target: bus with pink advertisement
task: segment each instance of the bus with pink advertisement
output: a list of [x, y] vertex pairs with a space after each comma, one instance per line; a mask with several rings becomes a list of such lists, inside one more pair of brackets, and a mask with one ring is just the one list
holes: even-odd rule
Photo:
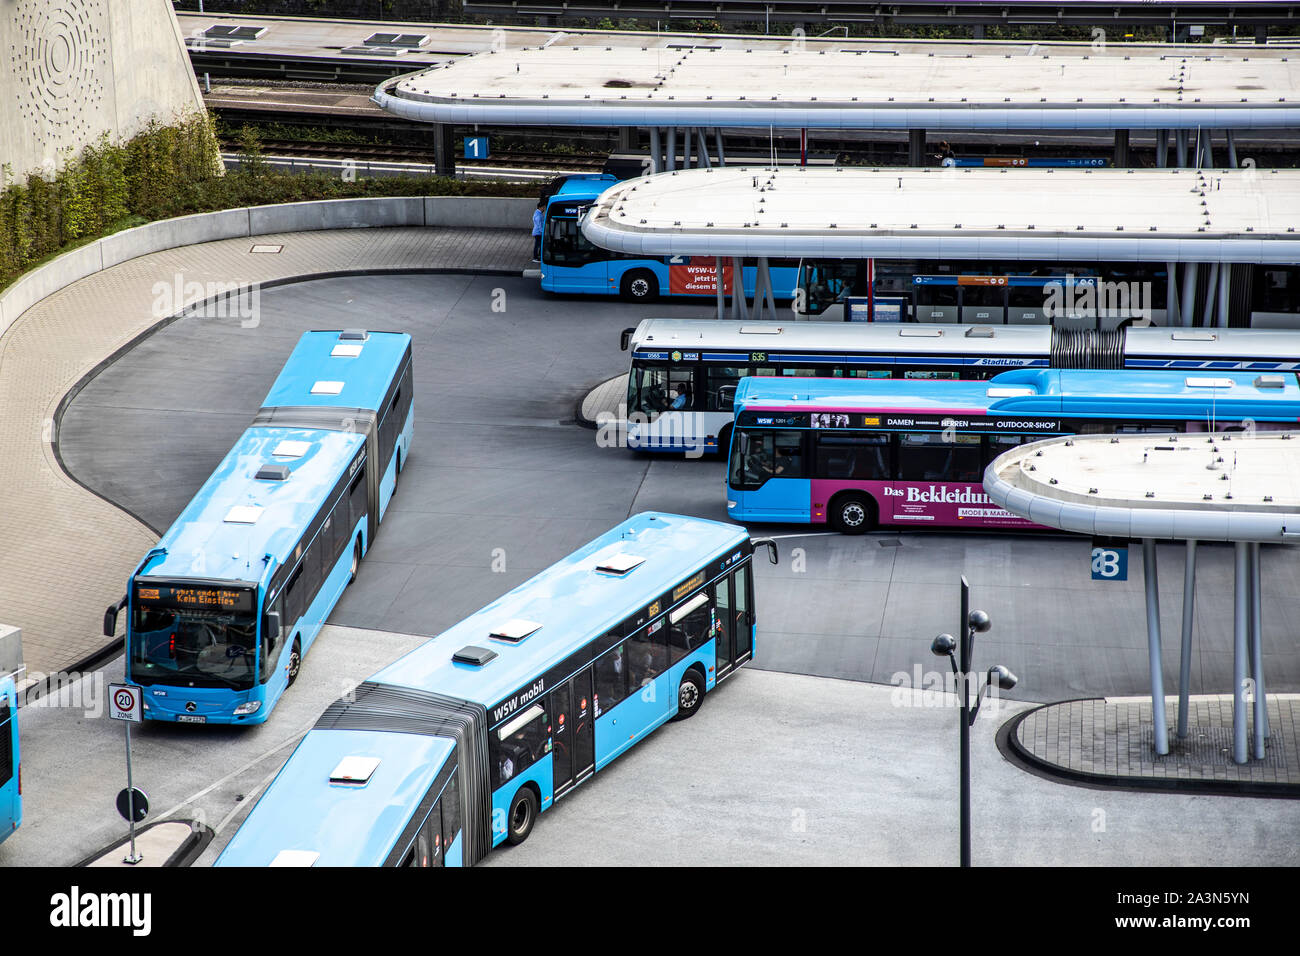
[[1201, 432], [1300, 429], [1300, 379], [1295, 372], [1221, 372], [1193, 374], [1175, 371], [1015, 369], [983, 381], [743, 378], [737, 387], [726, 482], [728, 516], [737, 521], [827, 524], [844, 533], [859, 534], [881, 526], [1027, 530], [1037, 526], [994, 505], [983, 492], [982, 476], [987, 465], [1000, 454], [1023, 443], [1069, 434], [1150, 433], [1160, 445], [1177, 445], [1181, 434]]

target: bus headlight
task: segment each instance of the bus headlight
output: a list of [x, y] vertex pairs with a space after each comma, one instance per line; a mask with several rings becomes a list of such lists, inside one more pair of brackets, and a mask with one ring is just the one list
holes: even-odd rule
[[728, 510], [733, 509], [737, 506], [737, 502], [728, 500], [727, 502], [727, 506]]
[[239, 705], [234, 709], [233, 713], [237, 716], [253, 714], [259, 710], [262, 702], [258, 700], [251, 700]]

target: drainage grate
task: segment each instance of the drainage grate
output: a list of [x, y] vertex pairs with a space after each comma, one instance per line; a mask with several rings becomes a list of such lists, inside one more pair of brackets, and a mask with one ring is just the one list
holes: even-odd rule
[[879, 546], [883, 548], [899, 548], [903, 545], [901, 539], [895, 538], [891, 539], [885, 538], [887, 539], [879, 539], [878, 542]]

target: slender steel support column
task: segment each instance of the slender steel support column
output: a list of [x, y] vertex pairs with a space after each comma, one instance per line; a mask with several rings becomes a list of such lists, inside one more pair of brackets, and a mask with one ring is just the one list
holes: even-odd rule
[[[755, 304], [755, 317], [763, 317], [763, 310], [765, 305], [772, 320], [778, 319], [774, 298], [771, 276], [767, 257], [761, 257], [757, 260], [756, 273]], [[760, 288], [762, 297], [760, 302]]]
[[659, 127], [650, 127], [650, 154], [652, 162], [652, 172], [657, 173], [663, 171], [663, 160], [661, 134]]
[[749, 319], [748, 307], [744, 290], [743, 273], [743, 259], [736, 257], [732, 258], [733, 275], [732, 298], [732, 317], [736, 319], [745, 320]]
[[1186, 547], [1181, 642], [1177, 736], [1181, 740], [1188, 734], [1188, 717], [1192, 647], [1194, 620], [1197, 541], [1188, 539]]
[[1226, 140], [1228, 155], [1228, 168], [1238, 168], [1239, 164], [1238, 159], [1235, 142], [1234, 130], [1226, 130]]
[[726, 166], [723, 131], [720, 127], [715, 129], [714, 135], [719, 166]]
[[1183, 272], [1183, 285], [1180, 306], [1184, 326], [1191, 326], [1195, 324], [1195, 302], [1198, 262], [1184, 263]]
[[701, 128], [696, 128], [696, 140], [698, 144], [698, 165], [704, 168], [712, 168], [712, 164], [709, 152], [708, 142], [705, 129]]
[[910, 166], [916, 167], [925, 166], [926, 134], [926, 129], [910, 129], [909, 133], [908, 152], [908, 162]]
[[435, 171], [438, 176], [454, 177], [456, 164], [454, 132], [454, 126], [447, 124], [433, 124]]
[[1149, 657], [1151, 676], [1152, 710], [1155, 741], [1155, 750], [1158, 755], [1167, 755], [1169, 750], [1160, 644], [1160, 616], [1155, 539], [1145, 538], [1143, 542], [1143, 556], [1147, 619]]
[[1209, 328], [1216, 324], [1216, 307], [1217, 303], [1216, 294], [1222, 264], [1216, 263], [1208, 263], [1208, 280], [1205, 305], [1203, 311], [1202, 326]]
[[1214, 168], [1213, 152], [1212, 147], [1212, 132], [1208, 129], [1201, 131], [1201, 139], [1204, 163], [1198, 163], [1199, 168]]
[[1248, 606], [1249, 589], [1248, 558], [1249, 545], [1245, 542], [1235, 542], [1234, 605], [1233, 701], [1233, 736], [1232, 759], [1236, 764], [1244, 764], [1248, 761], [1246, 705]]
[[1224, 262], [1219, 265], [1218, 301], [1217, 314], [1217, 326], [1221, 328], [1227, 328], [1229, 324], [1231, 266], [1231, 263]]
[[1166, 307], [1166, 325], [1172, 327], [1184, 324], [1180, 311], [1177, 284], [1177, 262], [1168, 262], [1166, 266], [1167, 272]]
[[1156, 130], [1156, 142], [1155, 146], [1156, 166], [1159, 168], [1165, 168], [1168, 164], [1168, 143], [1169, 131], [1165, 129]]
[[682, 131], [683, 135], [683, 160], [682, 169], [689, 169], [693, 167], [693, 136], [694, 128], [689, 126], [685, 126]]
[[636, 149], [638, 141], [637, 127], [619, 127], [617, 133], [617, 147], [619, 151], [626, 152], [632, 151]]
[[716, 290], [717, 312], [716, 319], [721, 320], [725, 319], [724, 261], [722, 257], [715, 257], [715, 284]]
[[667, 172], [676, 170], [677, 140], [677, 128], [673, 126], [668, 127], [667, 142], [666, 167]]
[[1178, 168], [1186, 168], [1188, 165], [1188, 151], [1189, 131], [1184, 129], [1175, 130], [1175, 144], [1177, 163]]
[[1126, 129], [1116, 129], [1114, 133], [1113, 164], [1117, 168], [1122, 168], [1130, 166], [1130, 131]]
[[1251, 612], [1250, 628], [1251, 633], [1252, 671], [1254, 694], [1254, 756], [1258, 759], [1265, 758], [1265, 741], [1269, 735], [1263, 667], [1262, 640], [1262, 566], [1260, 560], [1261, 548], [1257, 541], [1250, 545], [1251, 553], [1250, 557], [1252, 577]]

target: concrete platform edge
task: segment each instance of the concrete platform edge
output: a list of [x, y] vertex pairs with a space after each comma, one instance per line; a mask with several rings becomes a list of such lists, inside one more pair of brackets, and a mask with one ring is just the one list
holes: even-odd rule
[[[1096, 774], [1069, 769], [1047, 761], [1027, 750], [1018, 740], [1016, 732], [1023, 721], [1037, 711], [1074, 701], [1057, 701], [1043, 704], [1015, 715], [1000, 726], [995, 739], [998, 750], [1007, 761], [1036, 776], [1057, 782], [1094, 789], [1140, 792], [1176, 792], [1223, 796], [1300, 799], [1300, 786], [1288, 784], [1179, 778], [1149, 778], [1121, 775]], [[1099, 700], [1104, 698], [1077, 698], [1076, 700]]]

